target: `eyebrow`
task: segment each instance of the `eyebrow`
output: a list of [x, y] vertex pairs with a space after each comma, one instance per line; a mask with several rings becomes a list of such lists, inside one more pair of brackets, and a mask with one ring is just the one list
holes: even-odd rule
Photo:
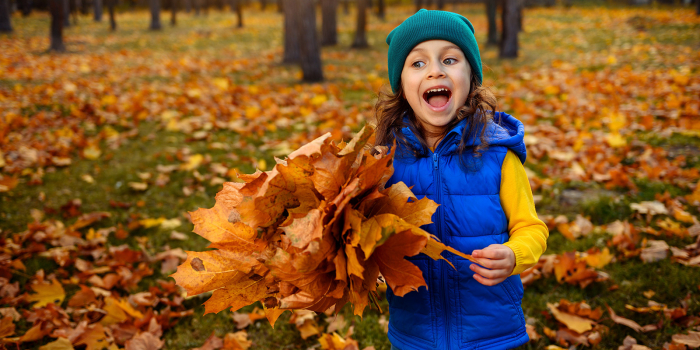
[[[453, 49], [457, 49], [461, 50], [458, 46], [454, 45], [449, 45], [442, 48], [440, 49], [444, 50]], [[413, 52], [424, 52], [427, 50], [420, 48], [415, 48], [409, 52], [409, 54]]]

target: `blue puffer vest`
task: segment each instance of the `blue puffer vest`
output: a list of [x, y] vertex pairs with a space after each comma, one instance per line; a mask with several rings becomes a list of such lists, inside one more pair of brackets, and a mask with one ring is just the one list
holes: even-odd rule
[[[422, 254], [407, 259], [420, 268], [428, 286], [397, 298], [388, 287], [387, 296], [390, 312], [389, 339], [394, 346], [402, 350], [425, 349], [512, 349], [529, 341], [525, 326], [525, 321], [521, 305], [523, 287], [518, 274], [495, 286], [485, 286], [476, 281], [469, 266], [471, 262], [445, 251], [444, 255], [457, 269], [442, 261], [435, 261]], [[438, 145], [437, 149], [426, 158], [395, 157], [393, 175], [385, 186], [403, 181], [419, 199], [425, 196], [440, 204], [432, 219], [434, 223], [422, 227], [447, 245], [467, 254], [493, 244], [504, 244], [509, 238], [507, 219], [500, 202], [501, 167], [508, 150], [513, 150], [524, 163], [527, 151], [523, 142], [524, 128], [522, 123], [506, 113], [497, 112], [494, 120], [500, 120], [500, 125], [491, 122], [485, 131], [491, 146], [480, 156], [478, 170], [468, 172], [462, 171], [456, 151], [466, 122], [462, 120]], [[403, 128], [403, 132], [409, 142], [418, 143], [410, 128]]]

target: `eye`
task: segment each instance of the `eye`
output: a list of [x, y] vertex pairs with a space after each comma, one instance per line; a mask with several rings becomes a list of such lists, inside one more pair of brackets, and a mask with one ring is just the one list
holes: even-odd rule
[[419, 68], [423, 68], [421, 67], [425, 66], [425, 63], [421, 61], [417, 61], [413, 63], [412, 62], [412, 67]]
[[452, 58], [448, 58], [443, 61], [443, 63], [444, 63], [448, 65], [450, 65], [456, 63], [456, 59]]

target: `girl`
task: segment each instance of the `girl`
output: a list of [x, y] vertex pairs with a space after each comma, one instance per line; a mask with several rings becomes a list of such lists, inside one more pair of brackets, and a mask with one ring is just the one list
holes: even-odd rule
[[421, 269], [428, 286], [399, 297], [387, 290], [390, 311], [389, 336], [393, 349], [510, 349], [528, 342], [521, 302], [523, 287], [518, 274], [535, 264], [546, 248], [547, 227], [537, 216], [529, 183], [522, 164], [526, 156], [523, 124], [510, 115], [495, 111], [496, 97], [482, 85], [482, 66], [473, 27], [465, 17], [450, 12], [420, 10], [393, 30], [388, 37], [388, 67], [392, 93], [382, 93], [377, 104], [377, 144], [390, 145], [396, 142], [395, 170], [386, 187], [403, 180], [419, 198], [426, 196], [440, 204], [433, 218], [435, 223], [422, 227], [446, 244], [480, 260], [479, 265], [455, 256], [446, 256], [455, 268], [422, 255], [408, 259]]

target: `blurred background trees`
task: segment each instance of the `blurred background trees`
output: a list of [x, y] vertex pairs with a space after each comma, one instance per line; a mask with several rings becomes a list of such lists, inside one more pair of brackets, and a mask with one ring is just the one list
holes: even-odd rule
[[[52, 20], [50, 49], [56, 51], [66, 50], [62, 43], [62, 33], [53, 21], [61, 21], [61, 28], [77, 25], [80, 16], [91, 16], [95, 22], [101, 22], [104, 10], [109, 12], [109, 25], [112, 31], [117, 29], [116, 12], [129, 11], [139, 8], [149, 8], [151, 15], [149, 30], [162, 30], [160, 15], [161, 9], [169, 10], [171, 14], [171, 26], [177, 25], [177, 12], [181, 9], [187, 15], [207, 15], [211, 8], [222, 12], [229, 6], [229, 13], [236, 15], [236, 27], [244, 27], [244, 12], [246, 7], [256, 7], [264, 11], [272, 7], [284, 17], [284, 55], [281, 61], [288, 64], [298, 64], [304, 66], [307, 74], [304, 79], [318, 80], [322, 75], [320, 55], [315, 47], [338, 45], [338, 15], [350, 15], [350, 8], [357, 10], [353, 14], [356, 25], [351, 46], [354, 50], [370, 47], [366, 34], [368, 21], [377, 20], [384, 21], [393, 6], [402, 5], [414, 5], [416, 11], [422, 8], [450, 10], [450, 4], [483, 2], [488, 25], [486, 44], [499, 47], [499, 56], [504, 59], [518, 57], [518, 33], [523, 30], [525, 8], [537, 6], [554, 6], [557, 0], [311, 0], [302, 2], [310, 9], [301, 9], [301, 0], [0, 0], [0, 33], [9, 33], [13, 31], [11, 14], [18, 13], [27, 17], [34, 11], [50, 11]], [[650, 4], [671, 4], [688, 6], [694, 1], [700, 16], [700, 0], [619, 0], [625, 4], [645, 5]], [[573, 5], [573, 0], [558, 0], [568, 7]], [[316, 27], [316, 15], [322, 23]]]

